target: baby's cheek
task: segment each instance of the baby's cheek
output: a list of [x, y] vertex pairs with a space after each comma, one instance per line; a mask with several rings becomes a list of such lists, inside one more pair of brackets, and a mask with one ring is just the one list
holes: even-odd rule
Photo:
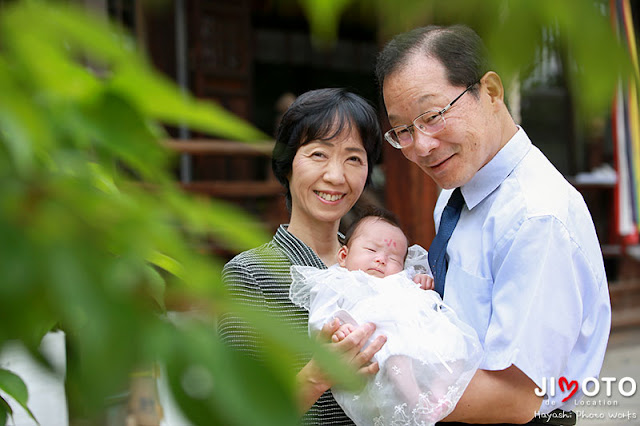
[[400, 264], [396, 265], [392, 265], [391, 271], [388, 271], [388, 275], [389, 275], [401, 272], [403, 269], [403, 265], [399, 265]]

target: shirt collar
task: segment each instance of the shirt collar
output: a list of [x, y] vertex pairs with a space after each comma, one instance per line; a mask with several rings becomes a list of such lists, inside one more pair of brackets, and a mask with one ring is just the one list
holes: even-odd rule
[[328, 268], [312, 249], [288, 231], [288, 225], [282, 224], [278, 228], [273, 238], [274, 242], [283, 249], [283, 251], [293, 265], [300, 265], [313, 266], [322, 269]]
[[464, 197], [466, 206], [470, 210], [476, 206], [497, 188], [511, 173], [517, 165], [531, 149], [532, 143], [522, 128], [518, 125], [518, 131], [496, 155], [483, 167], [474, 175], [470, 181], [461, 188], [462, 193]]

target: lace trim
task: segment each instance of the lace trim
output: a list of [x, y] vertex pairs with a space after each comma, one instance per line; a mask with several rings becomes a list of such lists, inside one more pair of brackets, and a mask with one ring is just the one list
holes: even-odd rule
[[419, 399], [415, 407], [410, 410], [407, 403], [403, 403], [395, 406], [393, 416], [389, 419], [385, 419], [383, 415], [373, 418], [373, 426], [433, 426], [438, 421], [443, 418], [452, 411], [460, 393], [460, 388], [457, 386], [449, 386], [447, 394], [436, 400], [431, 392], [428, 392], [419, 394]]

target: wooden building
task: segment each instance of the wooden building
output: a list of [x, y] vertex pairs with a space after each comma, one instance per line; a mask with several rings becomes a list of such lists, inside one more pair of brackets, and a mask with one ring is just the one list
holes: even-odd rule
[[[308, 22], [300, 9], [291, 2], [287, 4], [262, 0], [179, 0], [156, 8], [124, 0], [87, 0], [97, 9], [108, 10], [109, 16], [129, 27], [145, 47], [153, 63], [159, 70], [200, 98], [216, 102], [255, 125], [268, 135], [274, 135], [278, 117], [292, 97], [312, 89], [324, 87], [345, 87], [379, 105], [379, 97], [373, 71], [375, 59], [380, 45], [374, 22], [366, 22], [359, 16], [344, 16], [336, 44], [330, 48], [317, 47], [311, 37]], [[208, 140], [201, 144], [205, 136], [192, 133], [187, 129], [172, 129], [172, 136], [177, 140], [170, 145], [185, 154], [177, 173], [186, 188], [236, 202], [261, 218], [272, 227], [287, 221], [287, 213], [279, 185], [272, 179], [268, 156], [245, 149], [239, 144]], [[437, 195], [436, 185], [413, 164], [408, 162], [399, 151], [385, 144], [381, 161], [376, 166], [374, 185], [368, 190], [362, 201], [383, 205], [398, 214], [412, 241], [427, 247], [435, 234], [432, 213]], [[181, 144], [184, 139], [196, 140], [197, 144]], [[381, 123], [388, 127], [385, 117], [381, 113]]]
[[[287, 100], [308, 90], [323, 87], [345, 87], [367, 98], [382, 111], [373, 71], [376, 55], [384, 41], [379, 36], [375, 18], [369, 19], [359, 10], [347, 11], [341, 18], [337, 41], [328, 49], [319, 48], [310, 35], [309, 22], [296, 2], [261, 0], [175, 0], [158, 5], [132, 0], [83, 0], [131, 29], [145, 48], [156, 68], [200, 98], [216, 102], [255, 125], [268, 135], [274, 135], [277, 120]], [[609, 127], [601, 122], [597, 132], [585, 135], [578, 130], [561, 62], [553, 50], [553, 33], [545, 34], [548, 45], [541, 49], [542, 65], [521, 88], [522, 98], [509, 99], [514, 115], [537, 145], [566, 177], [570, 178], [604, 163], [613, 163], [613, 151]], [[170, 129], [174, 142], [170, 145], [184, 154], [176, 175], [187, 189], [232, 201], [252, 212], [272, 229], [288, 219], [281, 188], [271, 176], [268, 147], [261, 152], [249, 150], [239, 143], [215, 141], [185, 129]], [[432, 213], [439, 190], [432, 180], [399, 152], [385, 142], [381, 159], [374, 172], [374, 184], [367, 190], [362, 201], [380, 204], [396, 213], [412, 242], [428, 247], [435, 233]], [[609, 183], [574, 183], [589, 203], [603, 249], [608, 276], [613, 281], [633, 281], [640, 277], [640, 263], [628, 256], [613, 227], [614, 185]], [[614, 303], [640, 306], [640, 284], [631, 284], [619, 295], [612, 285]], [[390, 126], [381, 112], [380, 119], [384, 131]], [[640, 325], [640, 317], [632, 319]]]

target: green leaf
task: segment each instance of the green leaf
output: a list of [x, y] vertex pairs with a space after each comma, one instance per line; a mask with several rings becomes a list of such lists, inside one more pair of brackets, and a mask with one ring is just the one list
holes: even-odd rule
[[182, 92], [177, 86], [165, 78], [140, 67], [133, 63], [118, 70], [111, 80], [111, 85], [114, 90], [129, 98], [142, 112], [167, 124], [180, 125], [185, 125], [204, 132], [221, 137], [250, 141], [266, 140], [270, 138], [250, 124], [219, 106], [209, 102], [195, 100], [192, 96]]
[[330, 1], [322, 0], [299, 0], [299, 2], [305, 12], [305, 14], [310, 23], [311, 31], [314, 36], [314, 41], [322, 45], [329, 46], [333, 44], [338, 37], [338, 25], [340, 17], [349, 5], [353, 3], [353, 0], [334, 0]]
[[50, 140], [45, 122], [39, 115], [32, 102], [22, 97], [20, 92], [16, 90], [15, 83], [9, 67], [0, 55], [0, 92], [4, 95], [0, 96], [0, 127], [6, 134], [0, 139], [6, 146], [11, 158], [11, 162], [18, 173], [24, 175], [32, 170], [34, 159], [34, 144], [37, 140], [43, 145], [47, 145]]
[[114, 181], [113, 176], [106, 171], [99, 163], [94, 162], [90, 162], [89, 166], [93, 179], [94, 185], [99, 189], [106, 193], [114, 195], [118, 195], [120, 192]]
[[150, 261], [149, 262], [178, 277], [183, 279], [186, 277], [183, 269], [179, 262], [178, 262], [173, 258], [162, 253], [156, 251], [152, 253], [146, 258]]
[[188, 224], [189, 230], [200, 233], [215, 235], [219, 242], [236, 251], [246, 250], [261, 245], [270, 240], [270, 235], [263, 224], [259, 223], [256, 219], [237, 207], [225, 202], [214, 199], [205, 200], [201, 198], [194, 198], [175, 191], [168, 191], [163, 194], [163, 198], [168, 205], [175, 209], [178, 216], [184, 223]]
[[88, 107], [86, 118], [92, 125], [93, 135], [97, 148], [106, 155], [115, 157], [128, 167], [145, 178], [155, 180], [164, 170], [168, 157], [168, 152], [158, 144], [154, 134], [148, 125], [144, 116], [125, 98], [115, 92], [105, 91], [96, 102]]
[[4, 398], [0, 397], [0, 426], [5, 426], [7, 422], [8, 416], [13, 414], [13, 412], [11, 408]]
[[116, 65], [128, 63], [132, 60], [141, 61], [135, 54], [135, 45], [130, 37], [122, 29], [99, 16], [90, 14], [85, 10], [69, 5], [36, 0], [20, 2], [12, 8], [7, 7], [3, 13], [7, 17], [4, 22], [9, 33], [20, 35], [24, 28], [29, 28], [31, 32], [51, 46], [58, 46], [62, 43], [67, 54], [71, 56], [80, 53], [87, 54], [91, 60], [97, 61], [102, 64]]
[[236, 313], [249, 322], [254, 327], [260, 330], [261, 337], [274, 344], [277, 349], [272, 351], [273, 355], [283, 351], [293, 354], [310, 351], [314, 354], [314, 358], [333, 381], [349, 389], [357, 389], [363, 384], [360, 376], [334, 353], [330, 352], [325, 346], [311, 339], [306, 335], [301, 336], [294, 333], [283, 333], [283, 329], [288, 328], [280, 318], [284, 318], [285, 313], [280, 317], [265, 316], [256, 311], [231, 301], [225, 305], [226, 309]]
[[28, 407], [27, 404], [29, 396], [28, 394], [28, 390], [25, 384], [19, 376], [8, 370], [4, 369], [0, 369], [0, 389], [13, 398], [16, 402], [22, 406], [27, 413], [33, 420], [37, 422], [34, 416]]
[[[197, 425], [247, 425], [282, 426], [299, 424], [293, 386], [293, 373], [288, 379], [281, 376], [279, 372], [262, 363], [223, 345], [211, 331], [205, 327], [190, 327], [189, 331], [183, 330], [179, 332], [181, 341], [177, 350], [179, 351], [168, 366], [169, 379], [173, 393], [185, 414]], [[216, 359], [215, 363], [207, 362], [207, 359]]]

